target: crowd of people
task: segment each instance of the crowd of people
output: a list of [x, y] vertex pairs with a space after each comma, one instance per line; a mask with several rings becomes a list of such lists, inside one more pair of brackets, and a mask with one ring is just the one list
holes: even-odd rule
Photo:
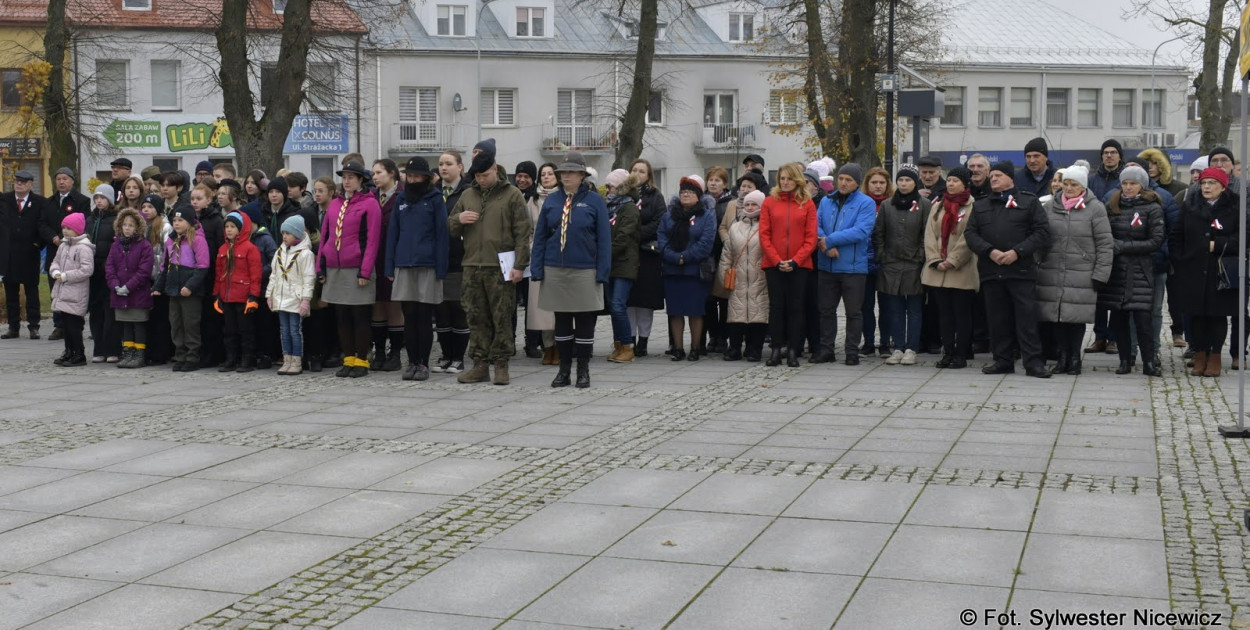
[[[28, 336], [39, 339], [41, 253], [52, 297], [54, 338], [65, 341], [56, 366], [113, 363], [121, 369], [170, 364], [174, 371], [277, 369], [283, 376], [334, 368], [340, 378], [401, 371], [403, 380], [428, 380], [431, 373], [454, 373], [459, 382], [507, 384], [520, 330], [524, 355], [557, 368], [552, 387], [588, 387], [597, 317], [609, 316], [614, 346], [606, 360], [624, 364], [649, 355], [654, 312], [664, 309], [670, 330], [665, 353], [672, 361], [696, 361], [709, 356], [797, 367], [805, 353], [816, 364], [880, 356], [887, 365], [915, 365], [921, 352], [940, 354], [936, 368], [964, 369], [977, 353], [990, 353], [985, 374], [1011, 373], [1020, 359], [1028, 376], [1078, 375], [1086, 352], [1119, 354], [1118, 374], [1131, 374], [1141, 356], [1141, 374], [1159, 376], [1164, 307], [1170, 309], [1172, 346], [1185, 347], [1194, 376], [1219, 376], [1230, 317], [1246, 317], [1245, 304], [1238, 304], [1239, 179], [1231, 152], [1219, 147], [1190, 166], [1191, 185], [1182, 183], [1165, 153], [1151, 148], [1128, 160], [1118, 141], [1105, 141], [1097, 168], [1083, 161], [1056, 169], [1043, 138], [1027, 143], [1024, 167], [973, 155], [949, 171], [932, 155], [889, 172], [830, 160], [783, 164], [770, 185], [761, 155], [749, 155], [736, 181], [723, 166], [682, 177], [668, 198], [657, 188], [651, 164], [642, 158], [600, 177], [576, 151], [559, 163], [520, 162], [510, 179], [488, 138], [467, 155], [446, 151], [435, 166], [416, 156], [401, 167], [389, 159], [345, 158], [337, 179], [251, 170], [241, 178], [230, 163], [201, 162], [193, 174], [149, 167], [134, 176], [129, 158], [112, 161], [112, 181], [83, 196], [71, 168], [56, 170], [54, 195], [33, 194], [33, 174], [19, 170], [0, 204], [0, 271], [7, 298], [8, 340], [20, 337], [20, 293], [25, 293]], [[1246, 339], [1231, 341], [1231, 368], [1240, 370]], [[1083, 348], [1090, 323], [1095, 342]]]

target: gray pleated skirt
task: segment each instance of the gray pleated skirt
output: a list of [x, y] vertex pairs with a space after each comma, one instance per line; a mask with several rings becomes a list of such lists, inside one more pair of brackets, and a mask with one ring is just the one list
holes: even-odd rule
[[596, 282], [596, 270], [549, 266], [545, 268], [539, 299], [539, 308], [553, 312], [579, 313], [603, 310], [603, 287]]
[[124, 309], [114, 309], [114, 317], [116, 321], [121, 322], [137, 323], [142, 322], [147, 322], [149, 318], [150, 309], [138, 308], [128, 308]]
[[326, 280], [322, 290], [322, 300], [330, 304], [347, 305], [367, 305], [375, 303], [376, 297], [375, 283], [371, 280], [362, 287], [358, 282], [358, 268], [326, 268]]
[[430, 304], [439, 304], [444, 300], [443, 282], [437, 279], [436, 270], [431, 267], [403, 267], [395, 269], [395, 276], [391, 296], [392, 301], [406, 301]]

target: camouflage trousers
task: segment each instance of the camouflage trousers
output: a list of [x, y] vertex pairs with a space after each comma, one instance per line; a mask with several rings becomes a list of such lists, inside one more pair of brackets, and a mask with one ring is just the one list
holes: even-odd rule
[[516, 290], [514, 284], [503, 280], [499, 267], [464, 267], [461, 302], [465, 311], [470, 334], [468, 357], [492, 363], [499, 360], [505, 360], [515, 355], [515, 335], [513, 324], [516, 308]]

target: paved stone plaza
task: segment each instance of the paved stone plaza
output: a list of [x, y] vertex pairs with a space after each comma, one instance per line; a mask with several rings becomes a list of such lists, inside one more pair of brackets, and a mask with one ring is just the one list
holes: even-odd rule
[[1030, 612], [1124, 614], [1120, 626], [1197, 628], [1203, 624], [1156, 616], [1143, 623], [1133, 613], [1220, 613], [1219, 627], [1250, 627], [1250, 549], [1242, 522], [1250, 457], [1246, 442], [1217, 436], [1236, 404], [1236, 372], [1214, 380], [1184, 376], [1179, 350], [1165, 350], [1165, 379], [1113, 375], [1114, 356], [1087, 358], [1085, 375], [1046, 380], [933, 369], [933, 354], [916, 367], [888, 366], [875, 357], [852, 369], [839, 364], [786, 369], [711, 359], [677, 363], [655, 355], [628, 365], [606, 364], [607, 324], [603, 319], [590, 390], [549, 388], [554, 369], [523, 358], [513, 362], [511, 386], [459, 385], [448, 374], [409, 384], [392, 372], [352, 381], [321, 375], [173, 373], [167, 369], [55, 368], [60, 342], [0, 341], [0, 628], [67, 629], [287, 628], [396, 629], [912, 629], [1039, 627]]

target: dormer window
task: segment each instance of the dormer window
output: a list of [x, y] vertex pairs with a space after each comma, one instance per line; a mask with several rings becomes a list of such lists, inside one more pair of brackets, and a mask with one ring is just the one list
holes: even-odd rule
[[754, 14], [748, 13], [729, 13], [729, 42], [750, 42], [754, 40]]
[[283, 15], [288, 2], [287, 0], [272, 0], [273, 12], [277, 15]]
[[467, 5], [437, 5], [437, 36], [466, 36], [466, 23]]
[[[640, 25], [639, 20], [614, 16], [609, 16], [617, 27], [619, 33], [624, 37], [631, 40], [636, 40], [639, 36]], [[666, 39], [667, 22], [661, 21], [657, 23], [657, 30], [656, 39], [661, 41]]]
[[152, 0], [123, 0], [122, 7], [125, 10], [146, 11], [150, 11], [152, 8]]
[[517, 7], [516, 32], [516, 37], [546, 37], [545, 18], [545, 8], [537, 7]]

